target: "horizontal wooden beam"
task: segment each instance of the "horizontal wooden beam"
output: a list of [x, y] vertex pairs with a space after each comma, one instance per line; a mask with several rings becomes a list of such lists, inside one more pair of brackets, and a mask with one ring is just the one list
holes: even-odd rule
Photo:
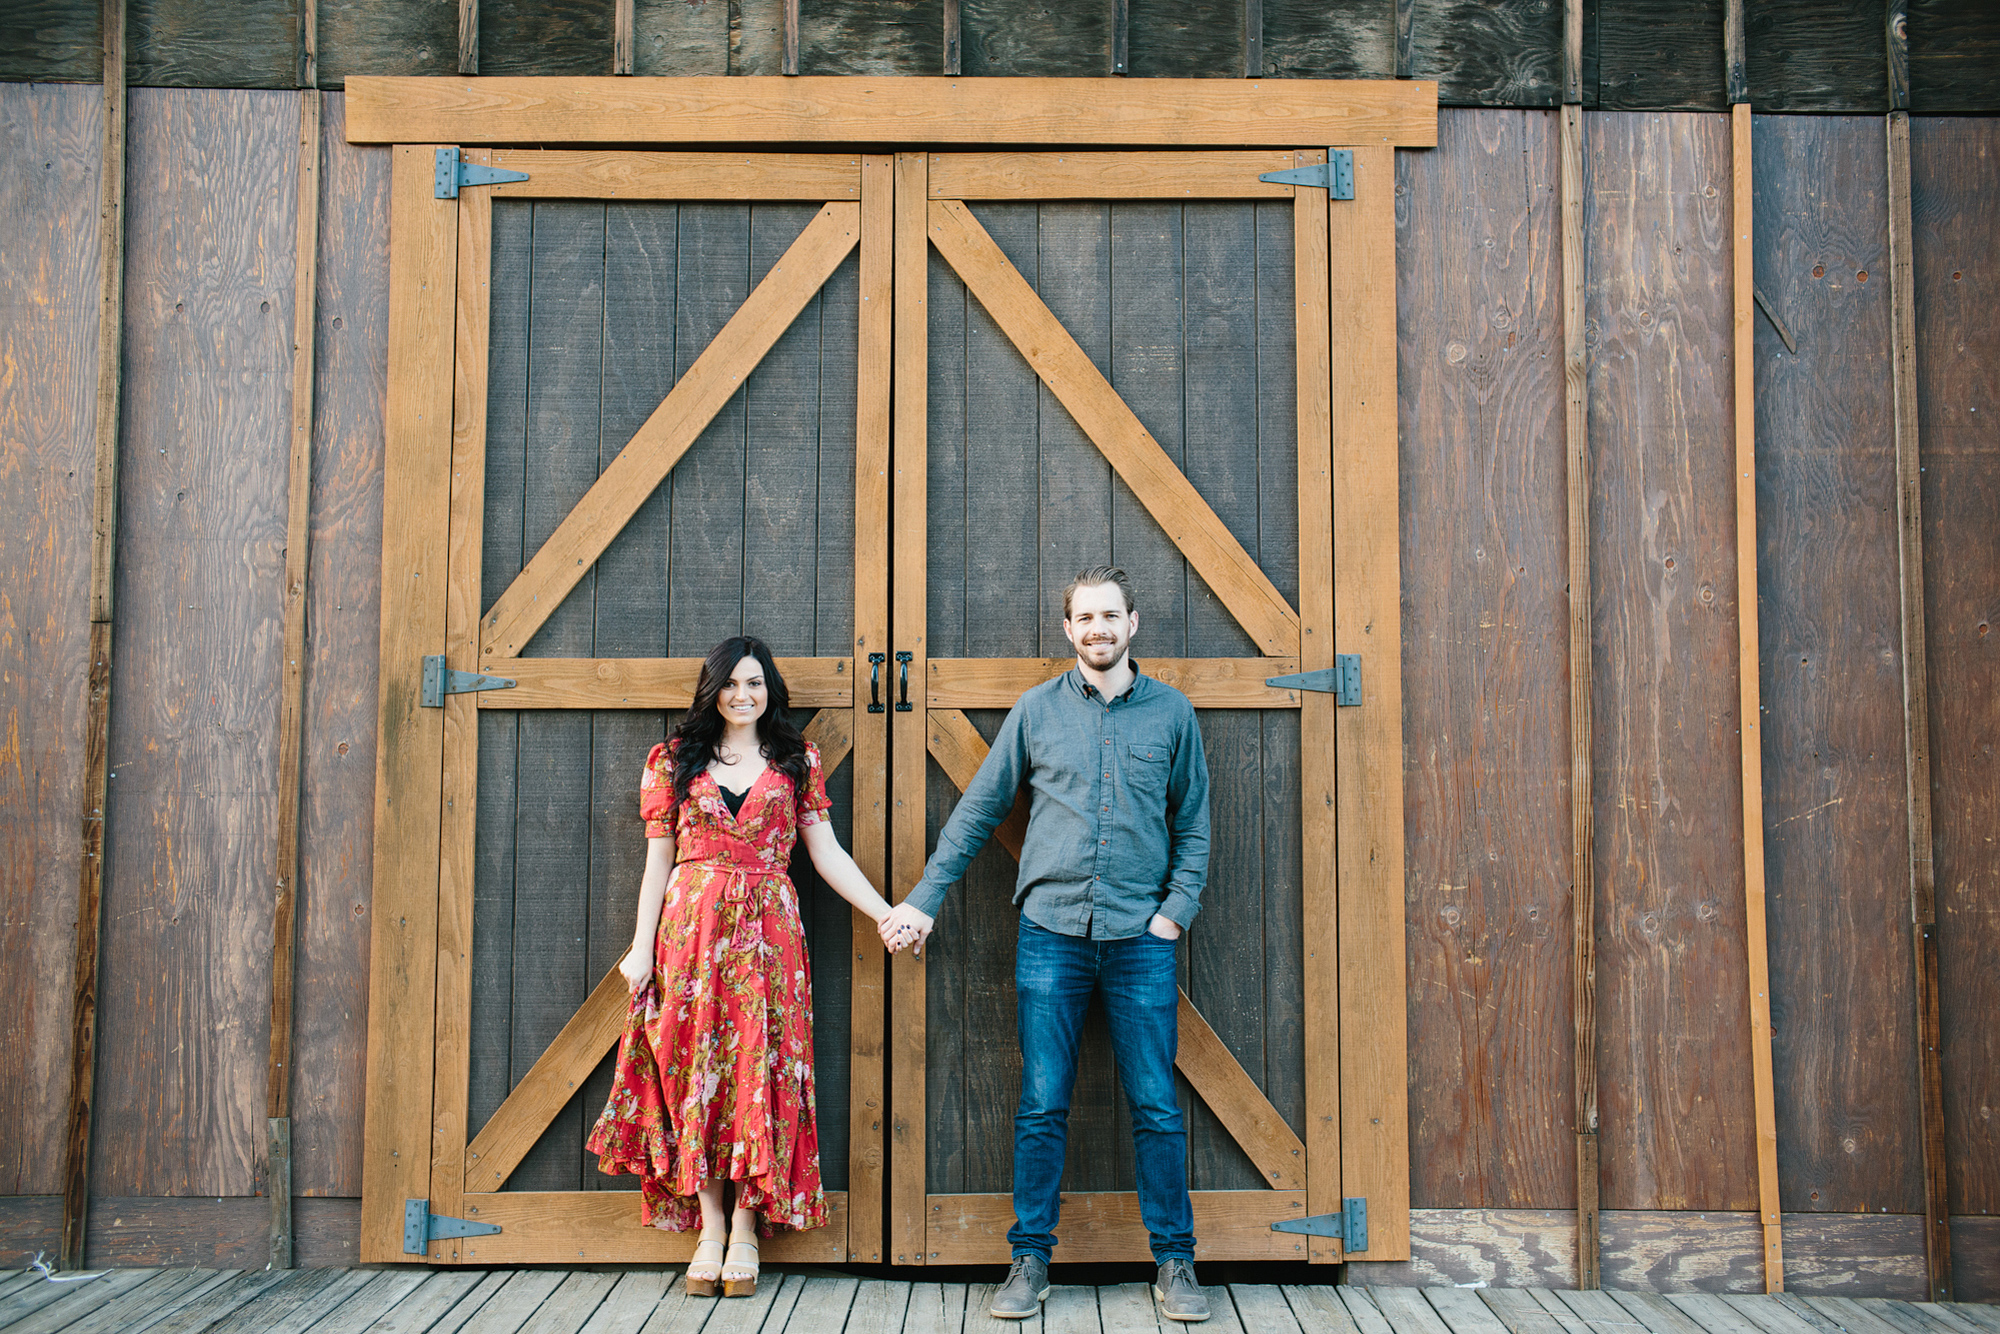
[[1182, 198], [1186, 199], [1293, 198], [1293, 186], [1261, 182], [1260, 174], [1293, 169], [1297, 164], [1292, 150], [1265, 149], [1230, 152], [1110, 152], [1106, 153], [990, 152], [932, 154], [929, 165], [929, 192], [932, 199], [993, 200], [1037, 200], [1123, 198]]
[[492, 186], [494, 197], [708, 200], [858, 200], [861, 158], [854, 154], [722, 153], [587, 150], [497, 149], [492, 154], [492, 166], [529, 174], [529, 180]]
[[[1307, 1240], [1303, 1235], [1271, 1231], [1271, 1222], [1305, 1216], [1305, 1197], [1303, 1191], [1197, 1191], [1191, 1191], [1197, 1260], [1304, 1260]], [[1061, 1219], [1056, 1229], [1060, 1257], [1067, 1263], [1137, 1262], [1150, 1260], [1148, 1233], [1140, 1217], [1138, 1199], [1134, 1192], [1064, 1192], [1061, 1197]], [[1015, 1220], [1011, 1194], [930, 1194], [926, 1198], [929, 1264], [1005, 1264], [1012, 1255], [1006, 1233]]]
[[886, 77], [856, 76], [687, 78], [544, 77], [442, 78], [355, 75], [346, 80], [347, 137], [354, 143], [562, 144], [591, 143], [1083, 144], [1189, 146], [1360, 145], [1435, 146], [1437, 84], [1429, 81]]
[[[640, 1195], [638, 1191], [511, 1192], [467, 1193], [463, 1199], [468, 1220], [500, 1225], [501, 1233], [460, 1239], [445, 1261], [479, 1265], [571, 1263], [679, 1264], [692, 1258], [696, 1232], [672, 1232], [640, 1225]], [[832, 1264], [845, 1261], [847, 1233], [847, 1192], [827, 1191], [828, 1225], [807, 1232], [787, 1230], [760, 1242], [762, 1260], [768, 1263]]]
[[[1266, 686], [1267, 678], [1299, 672], [1298, 660], [1287, 658], [1193, 659], [1146, 658], [1138, 660], [1141, 671], [1183, 692], [1197, 708], [1299, 708], [1301, 695], [1298, 691]], [[931, 708], [1011, 708], [1026, 691], [1074, 667], [1075, 657], [1041, 659], [929, 659], [927, 665], [926, 700]]]
[[[485, 709], [684, 709], [690, 704], [702, 664], [699, 658], [533, 658], [488, 659], [479, 669], [482, 673], [516, 681], [516, 687], [478, 692], [478, 704]], [[777, 658], [776, 663], [784, 677], [793, 708], [843, 708], [853, 703], [851, 658]]]

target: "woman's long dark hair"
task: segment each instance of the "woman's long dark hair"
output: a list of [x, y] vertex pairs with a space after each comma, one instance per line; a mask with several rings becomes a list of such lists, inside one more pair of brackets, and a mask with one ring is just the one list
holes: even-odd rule
[[704, 772], [714, 758], [725, 727], [716, 705], [736, 666], [746, 657], [756, 658], [768, 689], [768, 706], [756, 725], [760, 750], [767, 763], [791, 778], [795, 794], [803, 797], [809, 776], [803, 735], [788, 718], [789, 692], [767, 644], [752, 636], [734, 636], [717, 645], [704, 660], [690, 707], [669, 735], [675, 744], [672, 779], [672, 800], [664, 819], [672, 824], [695, 779]]

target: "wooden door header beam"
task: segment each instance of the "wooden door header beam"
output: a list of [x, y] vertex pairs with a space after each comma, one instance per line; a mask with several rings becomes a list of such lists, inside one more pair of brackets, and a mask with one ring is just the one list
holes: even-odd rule
[[1281, 80], [890, 77], [351, 77], [347, 80], [347, 134], [352, 143], [597, 144], [819, 143], [848, 145], [1073, 144], [1172, 146], [1436, 146], [1436, 83], [1408, 80]]

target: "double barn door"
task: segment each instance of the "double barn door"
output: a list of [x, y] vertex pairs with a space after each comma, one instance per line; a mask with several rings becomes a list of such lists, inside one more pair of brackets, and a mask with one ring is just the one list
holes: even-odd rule
[[[1203, 914], [1183, 942], [1180, 1060], [1202, 1258], [1339, 1260], [1341, 1243], [1270, 1226], [1369, 1200], [1369, 1259], [1407, 1256], [1391, 150], [1357, 150], [1355, 203], [1258, 175], [1325, 160], [1325, 150], [845, 155], [466, 150], [463, 160], [528, 176], [439, 198], [435, 146], [398, 146], [393, 213], [380, 758], [363, 1217], [363, 1259], [480, 1264], [681, 1260], [693, 1238], [639, 1228], [636, 1182], [603, 1178], [583, 1151], [627, 1007], [616, 963], [629, 940], [645, 844], [635, 816], [639, 766], [689, 700], [701, 656], [728, 634], [757, 633], [777, 652], [799, 722], [822, 749], [841, 840], [893, 899], [906, 892], [1008, 706], [1070, 662], [1059, 628], [1061, 588], [1079, 566], [1114, 561], [1135, 576], [1140, 619], [1135, 657], [1195, 702], [1211, 766], [1215, 848]], [[872, 929], [794, 859], [814, 972], [819, 1133], [833, 1223], [768, 1246], [772, 1261], [1004, 1262], [1019, 1061], [1013, 1024], [1011, 892], [1020, 810], [952, 894], [926, 957], [885, 958]], [[1101, 1019], [1092, 1020], [1073, 1110], [1061, 1253], [1074, 1260], [1144, 1258], [1127, 1127]], [[1266, 679], [1332, 668], [1336, 649], [1364, 656], [1363, 705]]]

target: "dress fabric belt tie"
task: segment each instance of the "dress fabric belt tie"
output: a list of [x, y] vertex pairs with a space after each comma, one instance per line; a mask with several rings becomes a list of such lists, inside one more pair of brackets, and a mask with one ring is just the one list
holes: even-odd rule
[[[722, 897], [722, 902], [741, 905], [752, 905], [751, 885], [753, 881], [760, 884], [766, 880], [785, 877], [786, 872], [761, 863], [747, 863], [726, 857], [714, 857], [678, 863], [682, 866], [705, 869], [726, 876]], [[731, 944], [741, 950], [760, 944], [762, 907], [760, 894], [752, 911], [738, 911], [731, 933]], [[758, 928], [754, 933], [751, 928], [754, 923]]]

